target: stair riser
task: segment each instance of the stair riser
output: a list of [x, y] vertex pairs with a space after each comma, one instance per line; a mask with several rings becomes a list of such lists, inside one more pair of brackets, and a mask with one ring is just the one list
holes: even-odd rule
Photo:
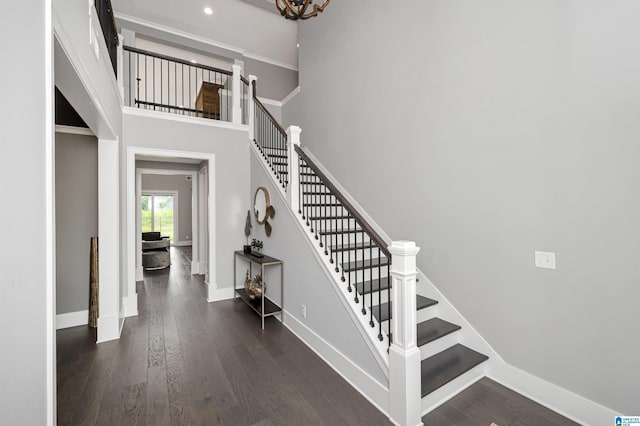
[[458, 394], [486, 375], [486, 363], [482, 363], [475, 367], [448, 383], [422, 398], [421, 404], [422, 408], [422, 415], [424, 416], [454, 396]]
[[449, 348], [459, 342], [461, 335], [460, 329], [457, 331], [449, 334], [433, 341], [427, 344], [420, 346], [421, 360], [423, 360], [432, 356]]
[[[349, 275], [351, 278], [351, 283], [357, 283], [366, 282], [366, 289], [369, 289], [369, 280], [379, 278], [379, 274], [377, 268], [373, 270], [368, 269], [356, 271], [346, 272], [344, 273], [345, 279], [349, 279]], [[381, 277], [384, 278], [388, 276], [386, 269], [386, 267], [383, 267], [381, 273]], [[377, 292], [378, 285], [375, 282], [372, 289]]]
[[[437, 305], [433, 305], [428, 307], [417, 310], [417, 319], [416, 323], [420, 323], [428, 320], [433, 318], [437, 316], [436, 309]], [[387, 292], [383, 290], [382, 295], [382, 303], [387, 303]], [[376, 299], [378, 294], [374, 295], [374, 305], [377, 305]], [[384, 321], [382, 326], [386, 327], [388, 321]], [[366, 303], [369, 303], [369, 298], [367, 294]]]
[[[343, 216], [348, 214], [346, 210], [341, 206], [337, 206], [335, 205], [331, 206], [323, 204], [321, 200], [313, 200], [306, 204], [303, 213], [306, 217], [307, 213], [311, 217], [320, 217], [327, 218], [327, 222], [329, 222], [328, 216], [334, 216], [338, 215]], [[331, 220], [332, 225], [333, 224], [337, 223], [346, 228], [348, 220], [344, 219], [345, 220]], [[355, 221], [351, 218], [351, 227], [353, 229]], [[321, 204], [319, 205], [312, 205], [310, 204]]]

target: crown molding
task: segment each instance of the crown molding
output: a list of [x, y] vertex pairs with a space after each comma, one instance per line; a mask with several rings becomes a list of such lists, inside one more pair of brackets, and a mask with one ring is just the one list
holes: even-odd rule
[[193, 41], [238, 54], [242, 55], [243, 57], [266, 63], [294, 71], [298, 71], [298, 67], [278, 60], [255, 54], [237, 46], [215, 40], [190, 33], [171, 27], [167, 26], [143, 19], [126, 14], [115, 12], [114, 17], [118, 20], [162, 32]]

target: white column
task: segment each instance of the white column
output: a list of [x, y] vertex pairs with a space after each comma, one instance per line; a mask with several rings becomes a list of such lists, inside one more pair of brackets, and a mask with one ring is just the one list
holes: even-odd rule
[[97, 337], [98, 343], [119, 338], [120, 288], [120, 268], [119, 219], [120, 215], [119, 206], [119, 144], [117, 140], [98, 139], [98, 215], [99, 271], [99, 311]]
[[242, 120], [241, 97], [242, 93], [241, 88], [241, 76], [242, 66], [235, 64], [231, 66], [233, 71], [232, 82], [232, 120], [233, 124], [242, 124]]
[[249, 139], [252, 143], [255, 138], [254, 129], [255, 131], [255, 111], [254, 92], [255, 82], [257, 81], [257, 77], [253, 75], [249, 75], [248, 79], [249, 83], [248, 117], [249, 131]]
[[291, 126], [287, 128], [288, 165], [289, 179], [287, 190], [287, 198], [289, 205], [294, 212], [299, 212], [300, 208], [299, 203], [299, 169], [298, 165], [299, 161], [299, 156], [295, 149], [296, 146], [300, 147], [300, 140], [301, 128], [297, 126]]
[[389, 248], [392, 256], [391, 272], [392, 282], [392, 328], [393, 342], [389, 351], [389, 410], [391, 422], [401, 426], [413, 426], [422, 425], [421, 416], [421, 358], [420, 351], [417, 346], [416, 311], [416, 256], [420, 249], [411, 241], [394, 241]]

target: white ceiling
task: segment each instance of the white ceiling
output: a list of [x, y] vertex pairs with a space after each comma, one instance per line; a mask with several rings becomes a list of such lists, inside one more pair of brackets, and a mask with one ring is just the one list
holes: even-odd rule
[[[297, 24], [282, 17], [262, 7], [256, 7], [252, 2], [259, 4], [263, 2], [269, 4], [270, 0], [180, 0], [112, 0], [116, 15], [126, 22], [128, 17], [145, 21], [192, 35], [199, 39], [205, 39], [234, 47], [251, 57], [261, 57], [297, 68]], [[205, 6], [211, 7], [215, 12], [211, 15], [202, 13]]]

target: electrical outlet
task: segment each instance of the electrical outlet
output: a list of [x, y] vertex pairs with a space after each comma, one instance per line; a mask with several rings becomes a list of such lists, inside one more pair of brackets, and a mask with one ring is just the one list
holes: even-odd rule
[[535, 251], [535, 266], [538, 268], [548, 269], [555, 270], [556, 268], [556, 262], [555, 253], [549, 252], [545, 252]]
[[306, 318], [307, 316], [307, 310], [306, 305], [301, 305], [302, 314], [303, 318]]

